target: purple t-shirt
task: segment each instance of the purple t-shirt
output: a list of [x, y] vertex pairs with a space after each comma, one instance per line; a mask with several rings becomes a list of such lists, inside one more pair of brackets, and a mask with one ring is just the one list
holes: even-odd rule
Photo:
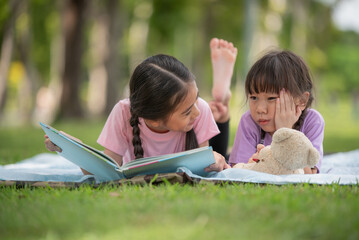
[[[239, 124], [230, 156], [229, 161], [230, 164], [243, 163], [247, 163], [251, 156], [257, 151], [256, 147], [261, 141], [261, 130], [260, 126], [255, 123], [251, 116], [250, 111], [247, 111], [242, 117]], [[318, 150], [320, 154], [320, 158], [318, 163], [316, 166], [319, 171], [323, 156], [323, 149], [324, 127], [325, 123], [323, 118], [319, 112], [313, 109], [307, 109], [307, 113], [300, 131], [304, 133], [312, 143], [314, 147]], [[266, 146], [271, 144], [272, 140], [272, 136], [267, 132], [264, 137], [264, 145]]]

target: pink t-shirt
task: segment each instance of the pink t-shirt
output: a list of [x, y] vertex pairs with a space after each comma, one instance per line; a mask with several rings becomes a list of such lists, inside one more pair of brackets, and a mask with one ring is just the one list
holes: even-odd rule
[[[134, 150], [132, 143], [133, 134], [132, 133], [132, 128], [129, 122], [131, 116], [130, 111], [130, 103], [129, 99], [125, 99], [118, 102], [114, 107], [108, 118], [102, 131], [97, 141], [102, 146], [123, 157], [123, 164], [135, 159]], [[166, 133], [157, 133], [150, 130], [146, 125], [143, 119], [139, 118], [140, 137], [142, 142], [142, 147], [144, 151], [144, 157], [149, 157], [180, 152], [185, 150], [185, 132], [170, 131]], [[198, 106], [200, 113], [194, 123], [194, 130], [196, 134], [198, 143], [200, 144], [208, 140], [219, 133], [218, 129], [209, 106], [203, 99], [198, 98]]]

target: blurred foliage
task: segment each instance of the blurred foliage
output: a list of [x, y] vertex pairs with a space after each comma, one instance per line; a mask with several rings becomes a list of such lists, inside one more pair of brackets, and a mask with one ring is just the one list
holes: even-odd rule
[[356, 38], [356, 44], [346, 43], [342, 42], [342, 44], [336, 44], [331, 47], [328, 53], [328, 69], [327, 74], [339, 74], [338, 79], [328, 80], [329, 83], [333, 82], [340, 83], [342, 86], [338, 88], [330, 89], [327, 90], [337, 91], [343, 94], [349, 93], [353, 91], [359, 91], [359, 72], [357, 69], [359, 65], [359, 44], [359, 37]]
[[36, 0], [31, 0], [29, 6], [29, 14], [31, 17], [31, 21], [29, 26], [32, 31], [31, 35], [32, 37], [31, 55], [34, 60], [37, 69], [40, 74], [44, 83], [48, 83], [50, 76], [50, 60], [52, 52], [51, 46], [52, 40], [57, 35], [55, 34], [60, 34], [60, 18], [58, 8], [58, 1]]
[[2, 40], [3, 36], [3, 35], [5, 24], [7, 21], [11, 13], [10, 12], [9, 5], [7, 4], [8, 0], [0, 0], [0, 36]]
[[[174, 55], [183, 61], [200, 76], [207, 79], [205, 85], [210, 85], [211, 75], [208, 46], [209, 40], [213, 37], [219, 37], [233, 42], [239, 49], [239, 56], [237, 62], [237, 70], [244, 71], [244, 60], [241, 56], [244, 50], [244, 30], [246, 26], [245, 15], [247, 10], [246, 1], [230, 0], [223, 1], [209, 0], [192, 1], [188, 0], [155, 0], [151, 1], [143, 0], [122, 0], [119, 14], [125, 15], [126, 19], [121, 19], [125, 25], [122, 43], [120, 47], [128, 47], [128, 32], [135, 21], [139, 20], [148, 21], [149, 26], [146, 50], [146, 55], [152, 55], [160, 52]], [[302, 1], [306, 11], [307, 22], [305, 26], [307, 46], [307, 53], [301, 53], [315, 73], [319, 72], [325, 81], [322, 86], [328, 91], [335, 91], [344, 94], [359, 88], [359, 73], [352, 70], [358, 65], [359, 54], [358, 47], [359, 33], [339, 31], [332, 23], [331, 16], [334, 5], [325, 4], [321, 1]], [[50, 76], [50, 67], [53, 40], [60, 35], [62, 1], [30, 0], [28, 4], [28, 12], [22, 13], [17, 20], [17, 28], [29, 27], [31, 31], [31, 55], [43, 84], [48, 83]], [[280, 1], [254, 0], [257, 9], [255, 31], [268, 32], [267, 26], [268, 14], [272, 13], [280, 19], [281, 29], [276, 35], [279, 41], [278, 47], [288, 49], [292, 48], [293, 29], [298, 23], [293, 14], [292, 4], [296, 1]], [[9, 17], [9, 7], [6, 0], [0, 0], [0, 29], [3, 30], [5, 22]], [[88, 13], [88, 24], [92, 24], [96, 17], [95, 11], [91, 9]], [[93, 9], [100, 7], [105, 2], [93, 0], [91, 2]], [[346, 86], [340, 86], [336, 83], [338, 79]], [[126, 48], [120, 51], [130, 54]], [[88, 59], [83, 62], [89, 67]]]
[[[86, 109], [90, 73], [97, 59], [91, 52], [91, 39], [96, 25], [113, 7], [118, 15], [116, 29], [119, 33], [118, 43], [113, 50], [119, 58], [117, 67], [122, 76], [118, 76], [122, 88], [126, 85], [132, 70], [133, 64], [137, 64], [144, 57], [159, 53], [164, 53], [173, 55], [183, 62], [196, 75], [202, 98], [210, 98], [210, 89], [212, 85], [212, 71], [208, 44], [212, 36], [232, 41], [239, 51], [235, 68], [232, 87], [242, 84], [248, 68], [262, 51], [273, 45], [280, 48], [293, 50], [304, 58], [312, 70], [319, 95], [320, 100], [334, 102], [344, 98], [352, 102], [354, 111], [359, 111], [357, 105], [359, 90], [359, 33], [351, 31], [342, 31], [335, 26], [332, 19], [333, 10], [340, 1], [336, 1], [331, 4], [318, 0], [289, 1], [283, 0], [201, 0], [197, 1], [185, 0], [105, 0], [107, 1], [91, 0], [86, 11], [86, 19], [83, 64], [81, 79], [82, 86], [80, 92], [82, 104]], [[19, 41], [25, 30], [29, 30], [29, 40], [27, 44], [29, 51], [29, 58], [35, 70], [37, 83], [34, 88], [36, 92], [43, 86], [47, 86], [55, 74], [54, 67], [64, 57], [56, 51], [61, 50], [64, 6], [67, 1], [28, 0], [23, 1], [15, 25], [15, 42]], [[8, 87], [9, 92], [8, 97], [17, 98], [20, 93], [20, 88], [13, 85], [13, 78], [21, 73], [21, 67], [13, 68], [22, 60], [15, 44]], [[11, 15], [10, 6], [11, 1], [0, 0], [0, 44], [3, 40], [4, 30]], [[15, 109], [14, 100], [9, 99], [8, 103]], [[19, 69], [19, 73], [14, 73], [13, 69]], [[138, 56], [136, 52], [143, 48]], [[126, 96], [124, 91], [120, 96]], [[235, 90], [232, 94], [239, 94]]]

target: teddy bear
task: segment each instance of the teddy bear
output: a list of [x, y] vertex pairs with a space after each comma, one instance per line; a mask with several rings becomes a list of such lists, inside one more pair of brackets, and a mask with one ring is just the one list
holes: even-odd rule
[[248, 163], [239, 163], [233, 166], [233, 168], [239, 168], [248, 169], [261, 172], [278, 175], [295, 174], [304, 174], [303, 168], [307, 166], [313, 167], [318, 163], [320, 156], [318, 150], [314, 147], [308, 138], [301, 132], [293, 129], [285, 128], [280, 128], [273, 134], [271, 145], [265, 147], [259, 152], [259, 156], [256, 162]]

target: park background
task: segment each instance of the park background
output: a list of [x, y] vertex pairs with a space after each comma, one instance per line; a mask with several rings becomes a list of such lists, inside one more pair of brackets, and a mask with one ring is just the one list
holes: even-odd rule
[[[37, 122], [42, 121], [71, 134], [93, 146], [101, 148], [96, 142], [108, 114], [116, 102], [128, 94], [127, 85], [132, 69], [146, 57], [158, 53], [170, 54], [181, 60], [196, 75], [201, 97], [211, 101], [212, 76], [209, 42], [212, 37], [222, 38], [232, 42], [239, 49], [232, 83], [231, 118], [231, 144], [241, 115], [247, 108], [243, 87], [245, 76], [252, 63], [268, 49], [274, 48], [289, 49], [302, 56], [311, 68], [316, 87], [314, 107], [322, 113], [326, 122], [324, 144], [325, 154], [355, 150], [359, 145], [359, 33], [359, 0], [116, 0], [0, 0], [0, 166], [17, 162], [45, 152], [43, 133]], [[166, 183], [159, 186], [151, 184], [143, 186], [105, 186], [98, 188], [85, 185], [75, 189], [57, 188], [8, 187], [0, 186], [0, 239], [220, 239], [359, 239], [359, 224], [358, 185], [345, 186], [334, 183], [329, 185], [291, 184], [281, 186], [245, 183], [216, 185], [208, 184], [183, 185]]]
[[226, 1], [206, 0], [194, 1], [184, 0], [159, 1], [135, 0], [116, 0], [96, 1], [77, 0], [57, 1], [35, 0], [28, 1], [16, 0], [0, 0], [0, 42], [1, 46], [0, 65], [0, 124], [2, 135], [10, 128], [24, 126], [39, 128], [39, 121], [57, 126], [58, 122], [73, 121], [81, 125], [96, 121], [99, 127], [94, 136], [79, 136], [84, 141], [96, 145], [96, 139], [107, 116], [117, 101], [128, 96], [127, 86], [129, 77], [135, 66], [148, 56], [163, 53], [177, 57], [195, 74], [201, 95], [206, 100], [211, 100], [212, 74], [209, 46], [209, 42], [212, 37], [222, 38], [232, 42], [239, 49], [231, 86], [233, 95], [231, 103], [231, 140], [232, 144], [240, 117], [247, 108], [243, 85], [246, 74], [251, 65], [266, 51], [273, 48], [288, 49], [303, 57], [311, 69], [316, 87], [314, 107], [322, 113], [326, 122], [324, 148], [325, 153], [353, 150], [359, 146], [359, 29], [355, 11], [358, 7], [358, 1], [348, 0], [267, 0]]

